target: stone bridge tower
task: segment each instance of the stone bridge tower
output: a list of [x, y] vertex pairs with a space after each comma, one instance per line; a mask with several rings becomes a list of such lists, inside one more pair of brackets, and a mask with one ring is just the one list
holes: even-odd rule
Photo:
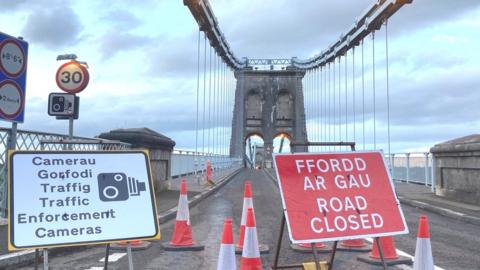
[[[298, 142], [306, 142], [307, 140], [305, 115], [302, 82], [305, 72], [300, 70], [287, 68], [286, 70], [261, 70], [243, 69], [235, 72], [236, 82], [235, 101], [232, 125], [232, 134], [230, 148], [230, 155], [233, 157], [245, 157], [246, 139], [250, 136], [256, 134], [263, 138], [264, 142], [264, 163], [266, 167], [270, 167], [272, 163], [273, 139], [278, 135], [282, 133], [287, 135], [291, 141]], [[307, 147], [303, 146], [295, 146], [291, 148], [296, 152], [306, 152]]]

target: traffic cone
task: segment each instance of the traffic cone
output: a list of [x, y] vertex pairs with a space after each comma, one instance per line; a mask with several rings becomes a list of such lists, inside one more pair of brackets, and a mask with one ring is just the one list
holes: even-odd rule
[[224, 222], [224, 227], [223, 231], [222, 238], [218, 260], [217, 266], [217, 270], [236, 270], [236, 265], [235, 250], [233, 238], [232, 223], [232, 219], [226, 219]]
[[[412, 260], [408, 257], [400, 256], [397, 254], [395, 245], [394, 240], [392, 236], [379, 237], [380, 243], [379, 241], [381, 247], [384, 259], [387, 265], [407, 264], [410, 265], [412, 264]], [[356, 258], [360, 261], [376, 265], [382, 265], [380, 254], [376, 243], [377, 239], [376, 237], [372, 246], [372, 251], [367, 255], [362, 255]]]
[[257, 231], [256, 229], [254, 213], [252, 208], [247, 209], [247, 218], [245, 230], [245, 237], [240, 264], [240, 270], [263, 270], [262, 265], [258, 243]]
[[121, 241], [110, 245], [110, 249], [115, 250], [124, 250], [126, 249], [128, 244], [130, 244], [130, 246], [133, 251], [138, 250], [144, 250], [150, 247], [151, 245], [151, 243], [147, 241], [137, 240], [133, 240], [129, 241]]
[[[241, 254], [243, 250], [246, 223], [247, 215], [247, 210], [251, 208], [253, 212], [254, 211], [252, 194], [251, 182], [246, 180], [245, 184], [244, 193], [243, 206], [241, 220], [239, 235], [238, 241], [236, 245], [236, 252], [237, 254]], [[267, 245], [263, 245], [259, 244], [260, 253], [268, 253], [269, 249]]]
[[341, 241], [339, 246], [338, 246], [337, 250], [341, 251], [345, 251], [364, 252], [368, 252], [372, 250], [372, 249], [371, 245], [366, 243], [367, 242], [363, 239], [353, 239], [349, 240], [345, 240]]
[[176, 220], [173, 234], [172, 239], [169, 243], [163, 243], [164, 250], [175, 251], [198, 250], [203, 250], [204, 246], [194, 243], [193, 239], [191, 226], [190, 221], [188, 205], [187, 188], [187, 184], [184, 178], [181, 182], [181, 186], [178, 206], [177, 211]]
[[[295, 251], [303, 253], [311, 253], [312, 251], [311, 244], [309, 243], [302, 243], [300, 244], [291, 244], [290, 247]], [[332, 251], [332, 249], [328, 246], [324, 244], [321, 242], [316, 242], [315, 245], [316, 249], [318, 253], [328, 253]]]
[[421, 215], [419, 219], [419, 224], [417, 238], [415, 254], [413, 268], [413, 270], [432, 270], [435, 268], [434, 266], [431, 246], [429, 229], [429, 225], [427, 216]]
[[210, 160], [207, 160], [206, 165], [206, 180], [207, 184], [211, 186], [215, 185], [215, 183], [213, 181], [212, 172], [212, 168]]

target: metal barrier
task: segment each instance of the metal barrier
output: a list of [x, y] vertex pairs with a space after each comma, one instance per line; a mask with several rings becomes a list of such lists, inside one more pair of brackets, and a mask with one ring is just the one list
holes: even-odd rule
[[[18, 130], [16, 136], [15, 149], [20, 150], [55, 150], [59, 151], [66, 150], [86, 151], [93, 150], [121, 150], [130, 149], [131, 145], [127, 143], [96, 138], [79, 137], [75, 137], [71, 140], [68, 139], [68, 135], [62, 134], [22, 130]], [[190, 151], [178, 150], [174, 150], [171, 159], [172, 164], [171, 169], [171, 176], [173, 177], [201, 172], [205, 172], [207, 160], [209, 160], [213, 169], [218, 170], [242, 166], [242, 159], [238, 158], [234, 158], [224, 155], [201, 153], [197, 153]], [[7, 184], [5, 180], [7, 175], [6, 166], [7, 153], [11, 132], [11, 128], [0, 128], [0, 216], [5, 217], [7, 211], [6, 206], [7, 188]]]
[[192, 151], [180, 150], [174, 150], [171, 157], [171, 176], [176, 177], [184, 175], [193, 174], [197, 172], [202, 172], [206, 170], [207, 159], [209, 160], [213, 169], [216, 170], [220, 170], [229, 168], [242, 166], [243, 159], [237, 158], [232, 158], [228, 156], [224, 155], [212, 154], [196, 152]]
[[392, 153], [390, 156], [386, 155], [386, 159], [390, 160], [392, 178], [396, 181], [400, 181], [410, 183], [424, 184], [426, 186], [430, 186], [433, 193], [435, 186], [434, 167], [432, 166], [433, 162], [433, 155], [430, 153], [413, 152], [411, 153]]

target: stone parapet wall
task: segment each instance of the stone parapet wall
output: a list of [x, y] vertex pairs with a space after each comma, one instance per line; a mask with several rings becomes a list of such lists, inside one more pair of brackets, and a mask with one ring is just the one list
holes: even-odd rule
[[480, 205], [480, 135], [472, 135], [445, 142], [434, 146], [431, 149], [434, 159], [436, 186], [436, 195], [443, 196], [458, 201], [473, 204]]
[[119, 129], [100, 134], [98, 137], [105, 139], [116, 140], [128, 143], [132, 145], [132, 149], [147, 149], [149, 152], [152, 175], [156, 191], [168, 189], [170, 185], [169, 181], [171, 173], [171, 156], [175, 142], [169, 138], [161, 134], [147, 128], [132, 128], [128, 129]]

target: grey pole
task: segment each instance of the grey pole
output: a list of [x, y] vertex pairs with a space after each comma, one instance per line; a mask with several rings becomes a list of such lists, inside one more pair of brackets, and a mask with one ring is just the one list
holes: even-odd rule
[[133, 266], [133, 261], [132, 254], [131, 245], [128, 241], [127, 244], [127, 250], [128, 260], [129, 270], [133, 270], [134, 269]]
[[406, 153], [406, 182], [409, 183], [410, 175], [410, 153]]
[[43, 249], [43, 270], [47, 270], [49, 269], [48, 254], [48, 249]]
[[428, 159], [429, 153], [427, 152], [428, 153], [424, 153], [425, 157], [425, 169], [424, 167], [425, 171], [425, 186], [428, 186], [429, 179], [428, 170], [429, 172], [428, 165]]

